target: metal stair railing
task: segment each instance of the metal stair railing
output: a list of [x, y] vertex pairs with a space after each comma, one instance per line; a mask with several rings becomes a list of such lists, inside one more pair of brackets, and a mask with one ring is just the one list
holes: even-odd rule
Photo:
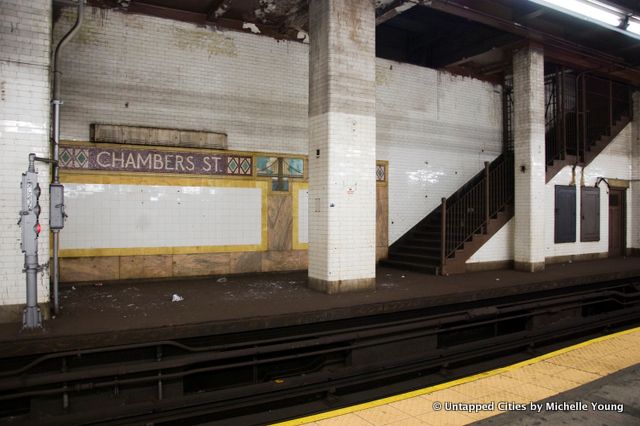
[[513, 203], [514, 193], [514, 164], [512, 152], [505, 152], [492, 162], [485, 162], [485, 170], [471, 180], [471, 185], [465, 185], [465, 190], [457, 192], [449, 198], [442, 198], [441, 211], [441, 271], [444, 271], [448, 259], [469, 240], [477, 233], [487, 233], [490, 220], [501, 211]]
[[585, 72], [577, 74], [562, 67], [556, 67], [555, 71], [545, 77], [545, 128], [546, 162], [550, 166], [555, 160], [564, 160], [567, 155], [575, 155], [580, 163], [586, 162], [586, 154], [603, 136], [614, 137], [613, 131], [619, 120], [625, 117], [631, 118], [631, 90], [628, 85]]

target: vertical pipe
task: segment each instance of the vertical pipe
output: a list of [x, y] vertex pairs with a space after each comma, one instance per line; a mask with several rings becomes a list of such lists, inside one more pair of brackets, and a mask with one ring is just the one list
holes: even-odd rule
[[586, 75], [583, 74], [582, 77], [582, 134], [581, 147], [579, 155], [579, 159], [583, 162], [585, 161], [586, 148], [587, 130], [587, 124], [586, 126], [587, 118], [587, 108], [586, 99], [587, 95], [586, 92]]
[[[60, 106], [62, 102], [60, 98], [60, 77], [59, 60], [61, 50], [64, 46], [78, 31], [83, 23], [84, 11], [84, 0], [78, 0], [77, 16], [75, 24], [71, 29], [60, 41], [55, 49], [53, 63], [53, 98], [52, 102], [53, 110], [52, 142], [53, 148], [53, 184], [59, 184], [59, 167], [58, 163], [59, 159], [60, 121]], [[54, 315], [59, 315], [59, 230], [53, 230], [53, 264], [52, 268], [53, 276]]]
[[[59, 170], [58, 161], [59, 157], [60, 113], [60, 106], [62, 102], [57, 99], [52, 100], [53, 108], [53, 175], [53, 184], [59, 184]], [[53, 288], [54, 310], [54, 315], [59, 315], [59, 230], [53, 230], [53, 263], [52, 267], [53, 277]]]
[[444, 275], [444, 270], [446, 259], [446, 242], [447, 234], [446, 230], [447, 224], [446, 217], [447, 205], [447, 201], [444, 196], [441, 200], [441, 266], [440, 271], [441, 275]]
[[613, 84], [612, 80], [609, 79], [609, 105], [608, 103], [609, 111], [609, 136], [613, 136]]
[[490, 164], [488, 161], [485, 161], [485, 200], [485, 220], [486, 226], [485, 233], [488, 233], [488, 226], [490, 218], [490, 172], [489, 168]]
[[563, 161], [566, 157], [567, 148], [566, 133], [566, 128], [565, 97], [566, 97], [565, 90], [565, 69], [566, 68], [562, 67], [562, 72], [560, 80], [560, 88], [559, 86], [560, 94], [560, 99], [559, 103], [560, 107], [561, 125], [561, 150], [560, 154]]

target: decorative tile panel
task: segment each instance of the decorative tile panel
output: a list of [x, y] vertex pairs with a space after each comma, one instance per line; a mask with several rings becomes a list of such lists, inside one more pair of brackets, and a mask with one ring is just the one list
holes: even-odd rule
[[65, 169], [75, 169], [154, 173], [169, 173], [203, 175], [219, 175], [252, 176], [252, 157], [248, 155], [227, 154], [212, 152], [179, 151], [156, 149], [141, 149], [101, 147], [82, 147], [60, 144], [60, 168]]
[[376, 166], [376, 181], [381, 182], [385, 182], [386, 180], [386, 164], [382, 163], [377, 163]]
[[[256, 158], [258, 176], [274, 177], [278, 176], [279, 170], [279, 157], [274, 157], [261, 156]], [[302, 178], [304, 177], [304, 160], [301, 158], [293, 158], [283, 157], [283, 168], [282, 175], [283, 177]]]
[[59, 156], [60, 162], [60, 167], [62, 168], [85, 169], [89, 169], [89, 153], [88, 149], [82, 148], [72, 148], [61, 148]]
[[277, 157], [271, 157], [260, 156], [256, 157], [257, 171], [258, 176], [278, 176], [278, 161]]

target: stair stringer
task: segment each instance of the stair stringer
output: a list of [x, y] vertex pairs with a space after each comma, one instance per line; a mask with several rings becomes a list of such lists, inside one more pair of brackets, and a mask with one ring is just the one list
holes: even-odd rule
[[466, 241], [462, 249], [456, 250], [454, 256], [447, 259], [442, 272], [443, 275], [457, 274], [466, 272], [466, 261], [482, 247], [486, 243], [504, 226], [514, 217], [514, 208], [513, 204], [509, 204], [493, 218], [491, 218], [486, 229], [486, 233], [482, 233], [474, 234], [470, 240]]

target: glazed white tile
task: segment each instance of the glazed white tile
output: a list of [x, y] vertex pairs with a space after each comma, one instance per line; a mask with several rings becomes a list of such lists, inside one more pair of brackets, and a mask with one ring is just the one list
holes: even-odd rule
[[240, 245], [261, 244], [262, 216], [261, 188], [234, 188], [198, 187], [80, 184], [65, 184], [65, 199], [69, 216], [61, 240], [61, 249], [160, 247]]
[[[27, 2], [19, 0], [2, 0], [0, 7], [0, 25], [3, 29], [0, 44], [0, 84], [2, 95], [0, 106], [0, 151], [2, 155], [2, 165], [0, 169], [0, 182], [2, 186], [0, 193], [0, 305], [24, 304], [26, 300], [25, 288], [24, 257], [20, 249], [20, 228], [17, 224], [21, 203], [20, 179], [23, 172], [27, 169], [29, 152], [44, 157], [49, 157], [50, 88], [51, 7], [52, 1], [36, 0]], [[39, 262], [44, 265], [48, 263], [49, 245], [48, 217], [49, 213], [48, 192], [50, 171], [46, 164], [39, 162], [36, 166], [42, 194], [40, 198], [41, 211], [40, 220], [42, 231], [39, 238]], [[49, 301], [49, 269], [45, 267], [38, 274], [38, 302]]]

